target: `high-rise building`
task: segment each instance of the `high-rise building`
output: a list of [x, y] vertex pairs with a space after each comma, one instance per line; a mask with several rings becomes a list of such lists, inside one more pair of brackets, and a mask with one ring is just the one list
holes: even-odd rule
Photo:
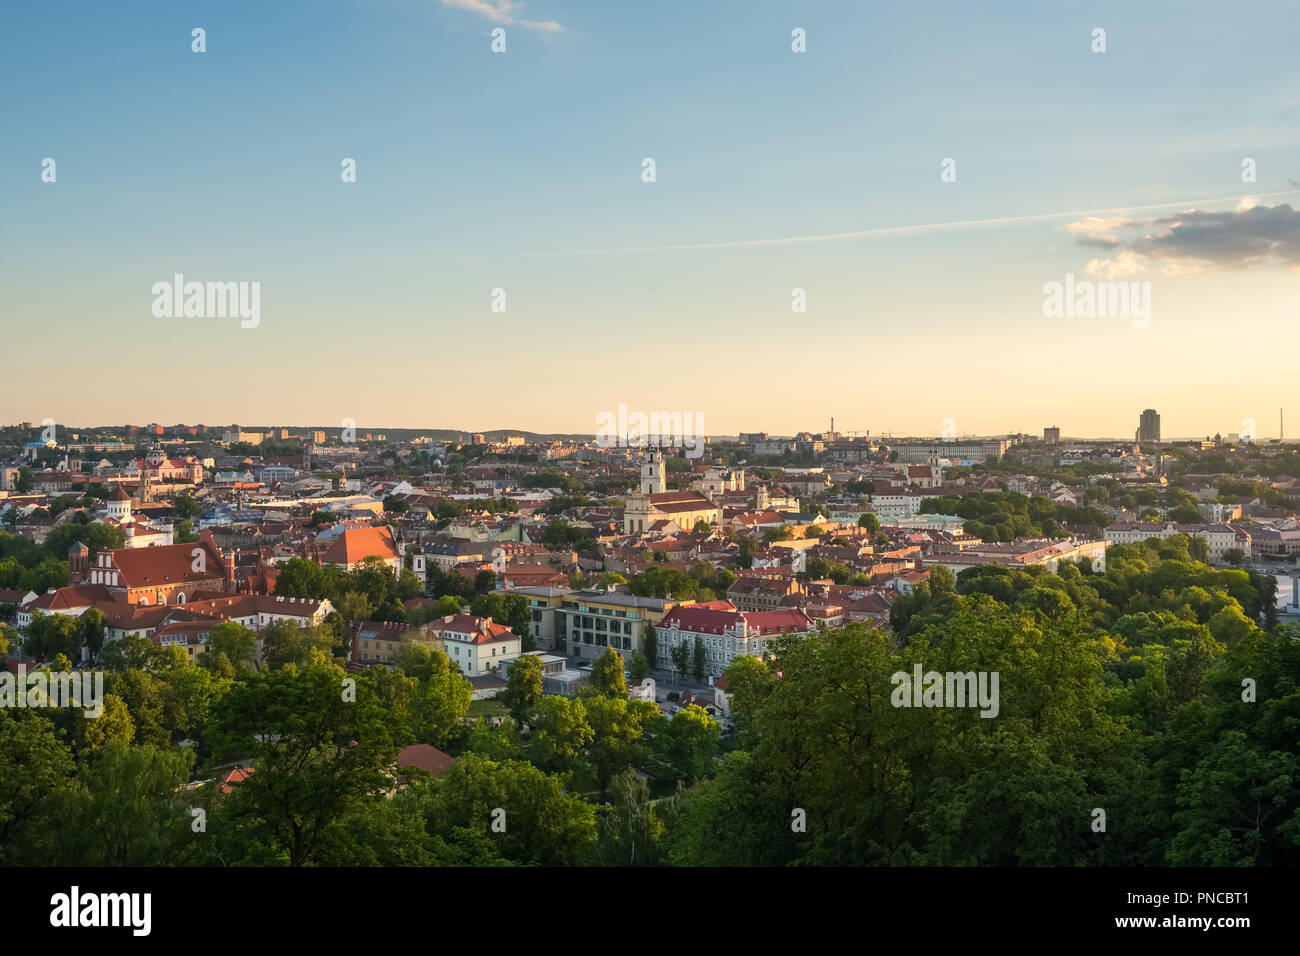
[[1043, 428], [1043, 439], [1045, 443], [1058, 444], [1060, 441], [1060, 428], [1054, 426]]
[[1145, 409], [1141, 414], [1137, 437], [1139, 442], [1159, 442], [1161, 438], [1160, 416], [1156, 409]]

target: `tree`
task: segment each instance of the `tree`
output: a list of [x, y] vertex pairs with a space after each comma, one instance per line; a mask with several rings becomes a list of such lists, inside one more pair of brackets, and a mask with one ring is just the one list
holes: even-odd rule
[[[758, 661], [728, 668], [731, 713], [741, 729], [741, 748], [724, 758], [715, 777], [689, 792], [672, 839], [671, 855], [677, 863], [751, 865], [866, 865], [901, 860], [932, 865], [1065, 865], [1156, 862], [1163, 845], [1158, 790], [1137, 732], [1112, 711], [1113, 693], [1103, 680], [1104, 648], [1076, 616], [1054, 621], [975, 595], [900, 646], [890, 634], [857, 625], [776, 642], [775, 681]], [[915, 664], [924, 672], [1000, 674], [998, 719], [983, 719], [975, 706], [897, 707], [898, 675], [911, 676]], [[1100, 845], [1089, 832], [1090, 810], [1098, 805], [1128, 821]], [[807, 821], [806, 833], [791, 832], [794, 811]]]
[[92, 607], [84, 612], [77, 620], [79, 642], [87, 648], [92, 661], [97, 659], [102, 649], [106, 634], [107, 618], [100, 609]]
[[628, 663], [628, 669], [632, 681], [639, 684], [644, 679], [649, 676], [651, 670], [651, 666], [645, 653], [639, 650], [634, 652], [629, 656]]
[[462, 737], [465, 732], [464, 720], [473, 697], [473, 685], [460, 673], [449, 670], [445, 673], [436, 674], [421, 682], [412, 704], [412, 722], [416, 740], [444, 749]]
[[658, 667], [659, 662], [658, 651], [658, 637], [654, 627], [646, 627], [643, 639], [644, 656], [650, 669], [652, 670]]
[[696, 680], [702, 680], [704, 676], [706, 661], [706, 651], [701, 637], [697, 634], [694, 641], [693, 662], [692, 673]]
[[522, 865], [555, 866], [581, 865], [587, 861], [596, 836], [594, 807], [577, 796], [564, 793], [561, 780], [521, 761], [497, 762], [475, 754], [467, 754], [457, 759], [449, 771], [432, 783], [424, 807], [426, 827], [436, 836], [449, 841], [459, 838], [457, 830], [484, 835], [498, 854]]
[[328, 827], [347, 813], [374, 800], [374, 795], [391, 785], [390, 767], [396, 748], [372, 681], [365, 675], [344, 679], [344, 672], [333, 666], [312, 666], [299, 671], [263, 671], [238, 682], [213, 706], [208, 732], [213, 741], [215, 759], [252, 758], [253, 772], [223, 799], [235, 817], [246, 821], [249, 842], [242, 848], [245, 853], [268, 847], [274, 858], [295, 867], [312, 863], [324, 845]]
[[209, 631], [205, 650], [198, 655], [197, 664], [211, 670], [215, 667], [217, 657], [224, 654], [228, 661], [238, 671], [256, 668], [257, 646], [257, 634], [248, 628], [235, 622], [225, 621], [212, 627]]
[[673, 645], [670, 651], [670, 657], [674, 670], [682, 674], [686, 674], [690, 667], [691, 649], [683, 640]]
[[311, 662], [328, 663], [331, 659], [335, 640], [334, 635], [325, 629], [299, 627], [289, 620], [272, 621], [261, 633], [263, 659], [266, 666], [273, 669], [289, 666], [305, 666]]
[[880, 523], [878, 517], [872, 513], [863, 513], [858, 520], [858, 526], [865, 529], [873, 535], [880, 531]]
[[85, 719], [81, 711], [75, 712], [82, 724], [81, 747], [90, 754], [100, 753], [114, 742], [129, 743], [134, 737], [135, 729], [127, 704], [115, 694], [105, 693], [102, 702], [102, 713], [95, 719]]
[[551, 695], [542, 698], [536, 706], [533, 721], [532, 743], [536, 748], [541, 766], [558, 771], [571, 771], [577, 759], [592, 740], [593, 730], [587, 719], [587, 710], [582, 699]]
[[590, 682], [591, 688], [597, 693], [605, 696], [627, 698], [628, 689], [623, 658], [617, 651], [610, 647], [593, 661]]
[[27, 628], [27, 638], [23, 648], [27, 655], [39, 661], [50, 660], [61, 654], [71, 659], [80, 659], [81, 634], [76, 617], [60, 614], [41, 614], [37, 613]]
[[645, 755], [643, 736], [653, 721], [662, 719], [654, 702], [603, 696], [593, 696], [584, 701], [587, 719], [593, 732], [593, 738], [586, 751], [596, 772], [598, 784], [603, 797], [613, 775], [634, 764]]
[[22, 719], [11, 717], [7, 709], [0, 709], [0, 865], [9, 866], [47, 862], [56, 837], [67, 824], [67, 810], [74, 791], [74, 764], [71, 752], [55, 735], [52, 725], [42, 717], [29, 714]]
[[404, 640], [394, 654], [394, 666], [408, 676], [424, 681], [433, 676], [451, 672], [452, 666], [449, 658], [441, 648], [429, 643]]
[[694, 533], [703, 534], [710, 534], [712, 530], [709, 524], [702, 519], [698, 519], [695, 523], [693, 530]]
[[519, 657], [510, 663], [507, 687], [500, 695], [499, 699], [509, 710], [517, 723], [524, 723], [532, 709], [542, 697], [543, 689], [543, 670], [540, 658], [536, 655], [526, 654]]
[[134, 731], [132, 739], [140, 744], [167, 747], [171, 742], [171, 731], [164, 724], [163, 681], [155, 675], [139, 670], [128, 669], [124, 671], [110, 674], [105, 684], [106, 692], [121, 699], [126, 706]]
[[618, 585], [627, 585], [627, 578], [620, 573], [611, 571], [601, 574], [596, 585], [599, 590], [609, 590]]
[[292, 558], [280, 567], [275, 581], [274, 594], [319, 600], [326, 597], [325, 575], [320, 566], [311, 561], [301, 558]]
[[1224, 558], [1227, 562], [1235, 567], [1239, 567], [1245, 560], [1245, 554], [1242, 548], [1235, 548], [1227, 549], [1224, 553]]
[[630, 769], [616, 776], [611, 783], [612, 807], [598, 809], [598, 841], [596, 852], [598, 863], [607, 866], [653, 866], [662, 863], [661, 842], [666, 831], [666, 825], [659, 811], [652, 805], [648, 785]]
[[338, 611], [345, 621], [350, 622], [370, 620], [375, 607], [364, 593], [356, 591], [348, 591], [340, 599], [336, 605]]
[[692, 704], [678, 710], [668, 722], [667, 735], [669, 757], [690, 782], [708, 774], [713, 768], [720, 735], [719, 725], [702, 707]]
[[950, 594], [955, 592], [955, 576], [950, 568], [941, 564], [934, 564], [929, 567], [930, 574], [929, 581], [932, 594]]
[[193, 854], [192, 816], [183, 797], [193, 756], [188, 752], [164, 746], [130, 745], [120, 740], [109, 743], [97, 759], [80, 765], [77, 778], [82, 785], [71, 805], [79, 825], [62, 830], [64, 862], [82, 866], [173, 866], [184, 862]]

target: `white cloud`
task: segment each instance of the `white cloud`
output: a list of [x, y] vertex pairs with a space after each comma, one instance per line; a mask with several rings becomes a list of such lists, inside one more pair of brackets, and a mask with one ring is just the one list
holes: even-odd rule
[[515, 15], [521, 13], [525, 4], [516, 0], [438, 0], [445, 6], [477, 13], [496, 23], [547, 32], [558, 32], [565, 28], [554, 20], [543, 21], [534, 21], [520, 18]]

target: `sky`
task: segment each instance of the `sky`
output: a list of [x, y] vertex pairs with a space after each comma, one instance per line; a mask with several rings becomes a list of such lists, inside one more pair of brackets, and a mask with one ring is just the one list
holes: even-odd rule
[[[1300, 255], [1300, 12], [1289, 3], [783, 3], [749, 0], [641, 4], [568, 0], [238, 0], [112, 4], [47, 0], [5, 7], [0, 38], [0, 422], [335, 425], [594, 432], [598, 415], [619, 409], [692, 413], [708, 434], [826, 430], [923, 435], [981, 435], [1059, 426], [1065, 436], [1131, 437], [1142, 408], [1158, 408], [1165, 437], [1238, 432], [1253, 418], [1260, 438], [1276, 436], [1279, 407], [1288, 406], [1300, 433], [1297, 302]], [[259, 319], [157, 315], [155, 285], [185, 282], [259, 282]], [[1130, 282], [1145, 315], [1045, 315], [1048, 283]], [[343, 160], [355, 160], [356, 182], [342, 182]], [[496, 28], [505, 30], [505, 52], [491, 50]]]

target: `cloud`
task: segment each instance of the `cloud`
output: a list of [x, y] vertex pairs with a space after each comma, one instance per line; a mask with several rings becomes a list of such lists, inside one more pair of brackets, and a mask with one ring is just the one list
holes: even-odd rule
[[1107, 278], [1129, 275], [1149, 270], [1174, 275], [1248, 268], [1257, 265], [1277, 265], [1300, 269], [1300, 211], [1288, 204], [1262, 205], [1254, 198], [1245, 198], [1231, 211], [1186, 210], [1169, 216], [1115, 220], [1081, 219], [1066, 225], [1080, 245], [1113, 249], [1115, 253], [1111, 258], [1090, 260], [1087, 272]]
[[[1238, 198], [1233, 195], [1193, 200], [1187, 200], [1089, 210], [1079, 210], [870, 228], [847, 232], [754, 239], [740, 239], [706, 242], [682, 243], [503, 254], [484, 256], [454, 257], [453, 261], [468, 262], [569, 257], [674, 251], [773, 246], [868, 239], [888, 236], [1007, 226], [1064, 219], [1076, 220], [1065, 227], [1076, 226], [1075, 232], [1083, 232], [1085, 227], [1078, 224], [1090, 221], [1115, 224], [1115, 228], [1139, 221], [1131, 219], [1107, 219], [1103, 217], [1121, 213], [1228, 202]], [[1118, 244], [1106, 242], [1104, 229], [1091, 236], [1094, 244], [1108, 248]], [[1300, 192], [1300, 187], [1261, 194], [1262, 199]]]
[[554, 20], [543, 21], [535, 21], [517, 18], [516, 14], [521, 12], [525, 4], [516, 0], [438, 0], [445, 6], [477, 13], [483, 15], [493, 22], [501, 24], [548, 32], [558, 32], [565, 28]]

